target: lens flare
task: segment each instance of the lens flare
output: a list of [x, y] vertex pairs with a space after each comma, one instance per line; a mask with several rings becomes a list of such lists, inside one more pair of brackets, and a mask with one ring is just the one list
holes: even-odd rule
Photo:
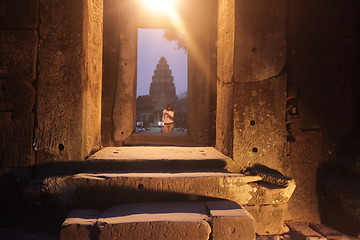
[[175, 4], [176, 0], [142, 0], [143, 5], [147, 7], [150, 10], [154, 12], [170, 14], [172, 14], [175, 8]]

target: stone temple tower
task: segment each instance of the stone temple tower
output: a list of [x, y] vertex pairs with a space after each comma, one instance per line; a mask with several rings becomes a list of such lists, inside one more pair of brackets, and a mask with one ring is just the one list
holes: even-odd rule
[[175, 104], [177, 99], [176, 94], [176, 89], [173, 80], [172, 72], [169, 67], [165, 58], [162, 56], [159, 61], [154, 72], [151, 85], [150, 84], [149, 94], [154, 104], [154, 122], [156, 123], [160, 121], [162, 116], [162, 112], [168, 104]]

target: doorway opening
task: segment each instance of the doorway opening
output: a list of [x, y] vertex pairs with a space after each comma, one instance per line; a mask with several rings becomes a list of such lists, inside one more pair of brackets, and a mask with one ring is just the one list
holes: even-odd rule
[[[182, 0], [176, 15], [180, 21], [179, 27], [175, 27], [167, 16], [156, 14], [151, 14], [138, 6], [137, 1], [104, 1], [103, 75], [102, 94], [102, 146], [147, 145], [205, 146], [214, 146], [215, 138], [215, 123], [216, 89], [217, 84], [216, 61], [217, 17], [217, 1], [202, 0], [196, 1]], [[163, 55], [171, 72], [177, 98], [184, 102], [178, 106], [188, 109], [183, 115], [184, 125], [180, 125], [181, 110], [174, 106], [175, 114], [175, 129], [174, 134], [154, 133], [147, 133], [146, 128], [138, 129], [141, 124], [137, 117], [142, 114], [137, 114], [137, 98], [141, 96], [150, 95], [150, 90], [152, 78], [155, 74], [156, 68]], [[167, 54], [159, 54], [150, 65], [150, 73], [147, 78], [140, 79], [141, 66], [138, 66], [138, 60], [147, 60], [141, 56], [143, 52], [138, 43], [141, 29], [147, 30], [156, 29], [164, 31], [167, 37], [164, 44], [160, 44], [161, 48], [165, 48], [165, 43], [174, 45], [173, 50], [185, 51], [176, 47], [180, 43], [186, 43], [181, 46], [186, 46], [186, 61], [183, 65], [188, 69], [181, 71], [185, 77], [181, 80], [185, 83], [185, 91], [181, 91], [181, 86], [176, 82], [182, 78], [176, 76], [177, 63], [173, 64]], [[149, 43], [152, 38], [146, 38], [144, 42], [148, 48], [152, 48]], [[141, 86], [145, 85], [145, 93], [136, 93]], [[183, 127], [181, 134], [177, 131], [177, 127]], [[147, 120], [151, 119], [154, 114], [148, 114]], [[177, 36], [180, 31], [182, 35], [182, 41]], [[140, 80], [147, 80], [148, 84], [143, 84]], [[168, 104], [161, 105], [160, 112]], [[186, 100], [182, 93], [187, 92]], [[143, 114], [145, 119], [147, 114]]]
[[173, 107], [174, 113], [174, 127], [171, 134], [188, 134], [187, 119], [187, 104], [188, 100], [187, 96], [188, 88], [188, 57], [186, 48], [181, 40], [177, 37], [173, 37], [174, 34], [169, 30], [164, 29], [138, 28], [137, 55], [136, 115], [135, 133], [157, 134], [162, 133], [164, 128], [163, 116], [163, 112], [169, 104]]

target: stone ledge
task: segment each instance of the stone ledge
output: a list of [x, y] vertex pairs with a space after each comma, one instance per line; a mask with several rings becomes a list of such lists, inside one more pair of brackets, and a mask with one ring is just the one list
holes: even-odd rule
[[[63, 204], [68, 205], [86, 207], [109, 207], [121, 203], [159, 200], [163, 194], [174, 195], [193, 195], [207, 197], [223, 198], [235, 201], [241, 203], [247, 203], [252, 197], [251, 192], [256, 192], [255, 188], [249, 186], [248, 183], [260, 180], [260, 176], [248, 176], [236, 173], [218, 172], [197, 172], [165, 173], [111, 173], [95, 174], [85, 173], [68, 176], [53, 177], [47, 178], [43, 181], [42, 192], [50, 195]], [[92, 194], [97, 191], [96, 195]]]
[[[286, 187], [282, 187], [271, 185], [267, 185], [259, 181], [262, 177], [241, 174], [237, 173], [219, 172], [161, 172], [157, 173], [84, 173], [67, 176], [50, 177], [42, 180], [41, 193], [51, 195], [53, 199], [65, 205], [88, 207], [108, 207], [122, 203], [159, 200], [164, 194], [171, 195], [190, 195], [204, 197], [228, 199], [243, 205], [275, 205], [286, 203], [295, 189], [295, 183]], [[35, 191], [28, 187], [28, 195]], [[92, 192], [97, 192], [96, 196]]]

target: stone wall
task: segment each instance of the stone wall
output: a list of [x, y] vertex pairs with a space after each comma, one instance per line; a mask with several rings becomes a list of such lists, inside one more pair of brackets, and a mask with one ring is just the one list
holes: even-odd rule
[[291, 123], [291, 129], [296, 142], [292, 143], [286, 161], [290, 164], [286, 174], [297, 180], [297, 188], [289, 202], [289, 218], [301, 221], [320, 221], [319, 205], [325, 199], [319, 193], [318, 185], [319, 181], [318, 170], [325, 162], [336, 160], [339, 156], [349, 153], [347, 147], [358, 138], [360, 118], [359, 113], [360, 101], [358, 95], [360, 88], [358, 77], [360, 73], [359, 67], [359, 33], [358, 28], [360, 8], [359, 2], [354, 0], [340, 1], [307, 1], [289, 1], [287, 13], [287, 33], [288, 47], [287, 62], [288, 84], [288, 95], [296, 99], [298, 111], [300, 117]]
[[[297, 188], [289, 202], [287, 219], [315, 222], [320, 221], [318, 197], [318, 169], [324, 162], [335, 160], [337, 155], [346, 153], [349, 143], [358, 139], [360, 118], [358, 111], [360, 104], [358, 96], [360, 85], [356, 79], [359, 74], [359, 44], [358, 37], [359, 3], [353, 0], [338, 2], [340, 1], [245, 1], [221, 0], [219, 3], [218, 62], [217, 131], [216, 148], [235, 159], [236, 165], [228, 167], [232, 171], [240, 171], [255, 165], [264, 165], [296, 180]], [[291, 103], [295, 110], [290, 117], [286, 114], [291, 108]]]
[[99, 146], [101, 100], [102, 58], [102, 1], [98, 0], [57, 1], [37, 0], [26, 1], [17, 0], [15, 1], [1, 1], [0, 6], [0, 41], [1, 45], [0, 64], [1, 75], [0, 110], [1, 122], [0, 126], [1, 166], [6, 167], [30, 166], [36, 163], [55, 161], [82, 160]]
[[39, 0], [7, 0], [0, 3], [0, 166], [29, 166], [35, 164], [35, 157], [32, 144], [34, 133], [35, 110], [34, 112], [36, 93], [35, 87], [37, 76], [36, 68], [37, 64], [38, 35], [39, 19]]

